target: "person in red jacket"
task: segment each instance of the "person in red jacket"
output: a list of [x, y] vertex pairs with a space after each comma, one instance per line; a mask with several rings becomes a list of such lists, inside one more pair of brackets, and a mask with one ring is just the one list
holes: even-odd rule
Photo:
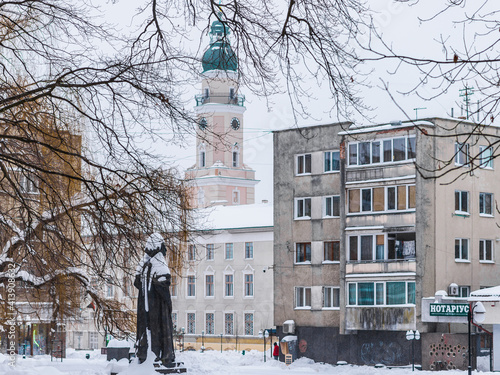
[[275, 341], [274, 345], [273, 354], [274, 359], [277, 360], [279, 359], [279, 347], [277, 343]]

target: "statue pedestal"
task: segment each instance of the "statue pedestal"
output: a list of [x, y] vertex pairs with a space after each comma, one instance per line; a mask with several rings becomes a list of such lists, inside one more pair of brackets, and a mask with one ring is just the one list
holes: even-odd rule
[[162, 374], [169, 374], [186, 373], [187, 369], [184, 367], [184, 363], [182, 362], [173, 362], [167, 367], [160, 364], [154, 364], [155, 370], [157, 373]]

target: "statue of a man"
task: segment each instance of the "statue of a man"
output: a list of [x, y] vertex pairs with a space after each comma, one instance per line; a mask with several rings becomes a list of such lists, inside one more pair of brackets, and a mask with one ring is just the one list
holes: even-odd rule
[[173, 327], [171, 315], [172, 309], [170, 292], [171, 276], [165, 259], [166, 249], [162, 236], [155, 232], [147, 239], [144, 256], [137, 268], [134, 285], [139, 291], [137, 314], [137, 330], [136, 353], [140, 363], [144, 362], [151, 351], [156, 355], [155, 362], [161, 361], [162, 365], [168, 367], [174, 366], [175, 356], [173, 342]]

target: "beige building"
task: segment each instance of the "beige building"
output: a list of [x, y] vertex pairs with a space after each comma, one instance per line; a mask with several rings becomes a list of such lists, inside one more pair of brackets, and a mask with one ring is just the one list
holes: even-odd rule
[[404, 332], [417, 329], [423, 334], [437, 332], [464, 332], [464, 325], [422, 322], [421, 298], [431, 297], [440, 289], [465, 302], [470, 291], [500, 284], [500, 269], [497, 261], [499, 230], [496, 224], [495, 196], [500, 196], [500, 174], [491, 157], [494, 151], [490, 146], [499, 134], [497, 127], [485, 127], [481, 136], [467, 137], [474, 124], [455, 119], [430, 118], [425, 120], [360, 127], [348, 124], [332, 124], [275, 132], [275, 185], [275, 323], [281, 330], [284, 321], [293, 320], [301, 354], [321, 361], [334, 362], [341, 360], [363, 364], [408, 364], [410, 359]]

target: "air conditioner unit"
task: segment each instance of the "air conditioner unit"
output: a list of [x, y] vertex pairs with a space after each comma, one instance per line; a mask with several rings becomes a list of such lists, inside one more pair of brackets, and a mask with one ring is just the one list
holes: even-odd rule
[[292, 320], [288, 320], [283, 323], [283, 333], [286, 334], [294, 334], [295, 332], [295, 322]]
[[448, 288], [448, 295], [451, 296], [458, 296], [459, 294], [459, 286], [455, 283], [451, 283]]

